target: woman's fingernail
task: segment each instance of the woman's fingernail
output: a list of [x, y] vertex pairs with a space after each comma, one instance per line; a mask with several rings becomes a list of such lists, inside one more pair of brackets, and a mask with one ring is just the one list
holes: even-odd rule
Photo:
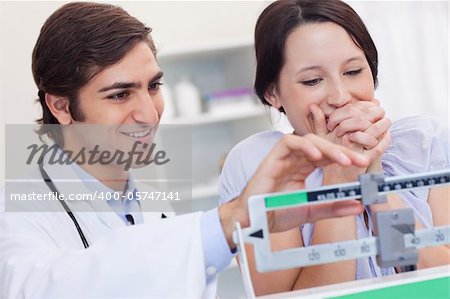
[[340, 153], [339, 156], [339, 162], [342, 164], [347, 165], [351, 164], [351, 161], [349, 157], [343, 153]]
[[359, 163], [364, 164], [368, 164], [370, 162], [369, 158], [365, 156], [362, 154], [357, 154], [356, 156]]

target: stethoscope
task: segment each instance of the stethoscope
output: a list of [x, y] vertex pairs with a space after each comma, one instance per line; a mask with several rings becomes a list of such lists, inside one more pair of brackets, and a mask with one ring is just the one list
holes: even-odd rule
[[55, 185], [52, 181], [51, 179], [45, 171], [43, 167], [43, 163], [39, 163], [39, 168], [41, 175], [49, 189], [53, 192], [69, 216], [72, 220], [77, 230], [83, 244], [84, 248], [88, 249], [89, 245], [89, 244], [77, 220], [65, 201], [60, 198], [59, 193]]
[[[89, 244], [78, 222], [73, 213], [68, 206], [64, 200], [60, 198], [59, 193], [55, 185], [44, 169], [43, 167], [43, 163], [42, 162], [37, 164], [39, 164], [39, 169], [42, 177], [44, 181], [48, 187], [55, 195], [73, 222], [76, 228], [85, 249], [89, 248]], [[131, 225], [135, 224], [134, 220], [132, 216], [127, 214], [126, 218]], [[162, 220], [168, 217], [163, 213], [162, 212], [161, 216]]]

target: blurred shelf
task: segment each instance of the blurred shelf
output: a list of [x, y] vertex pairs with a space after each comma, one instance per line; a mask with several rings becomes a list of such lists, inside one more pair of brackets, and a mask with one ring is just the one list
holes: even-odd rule
[[187, 117], [183, 117], [169, 118], [165, 119], [163, 115], [161, 122], [163, 124], [182, 124], [199, 125], [203, 125], [222, 122], [232, 121], [236, 120], [249, 118], [263, 116], [267, 115], [265, 108], [259, 105], [255, 105], [244, 110], [236, 110], [225, 113], [205, 113], [194, 116]]
[[175, 59], [175, 60], [196, 57], [201, 57], [207, 55], [209, 56], [214, 55], [219, 55], [242, 48], [253, 47], [253, 43], [252, 39], [234, 39], [232, 40], [222, 40], [218, 41], [192, 45], [186, 46], [181, 46], [174, 48], [162, 48], [158, 49], [159, 53], [158, 56], [158, 60], [162, 62]]
[[[168, 109], [161, 119], [161, 127], [160, 142], [169, 148], [188, 151], [191, 156], [190, 163], [187, 159], [177, 162], [186, 167], [191, 167], [192, 201], [185, 204], [195, 211], [217, 207], [219, 196], [217, 175], [224, 157], [240, 141], [258, 132], [271, 129], [272, 126], [267, 108], [260, 104], [251, 92], [247, 95], [254, 99], [248, 101], [244, 96], [231, 93], [228, 102], [216, 99], [207, 96], [217, 93], [236, 90], [246, 88], [250, 89], [253, 85], [256, 65], [252, 38], [246, 39], [224, 39], [206, 43], [193, 43], [176, 47], [159, 47], [158, 62], [164, 73], [164, 86], [166, 90], [166, 101], [172, 100], [172, 110]], [[192, 116], [178, 117], [170, 115], [181, 115], [184, 111], [178, 103], [183, 100], [183, 93], [175, 93], [175, 88], [182, 78], [188, 78], [197, 88], [202, 99], [203, 108], [208, 108], [209, 112]], [[184, 138], [180, 145], [180, 133]]]

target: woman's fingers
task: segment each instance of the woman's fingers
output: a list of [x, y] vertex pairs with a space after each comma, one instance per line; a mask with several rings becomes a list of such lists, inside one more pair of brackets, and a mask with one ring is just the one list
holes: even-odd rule
[[384, 135], [382, 134], [385, 134], [391, 125], [391, 123], [390, 119], [386, 118], [383, 118], [376, 122], [367, 129], [365, 130], [365, 134], [366, 133], [373, 137], [378, 139]]
[[378, 139], [374, 137], [367, 133], [358, 131], [353, 133], [349, 134], [349, 139], [350, 141], [363, 147], [364, 149], [369, 150], [375, 147], [378, 143]]
[[366, 151], [365, 155], [372, 161], [378, 158], [382, 155], [383, 155], [387, 148], [390, 146], [391, 142], [391, 137], [389, 133], [390, 132], [386, 132], [376, 146], [370, 150]]
[[370, 125], [369, 128], [364, 131], [359, 131], [352, 133], [348, 135], [350, 141], [359, 145], [363, 146], [366, 150], [370, 150], [375, 147], [378, 143], [380, 138], [387, 132], [391, 124], [391, 120], [384, 118], [374, 124]]
[[332, 132], [340, 123], [347, 119], [356, 118], [363, 118], [373, 123], [384, 117], [385, 113], [384, 109], [379, 106], [379, 102], [371, 101], [359, 101], [354, 103], [350, 103], [342, 107], [338, 108], [332, 113], [329, 115], [327, 123], [327, 129]]
[[347, 119], [343, 121], [335, 128], [336, 136], [341, 137], [346, 134], [348, 134], [352, 132], [362, 131], [362, 132], [366, 131], [369, 127], [373, 125], [373, 123], [365, 118], [361, 117], [355, 117], [357, 118], [353, 118]]
[[365, 109], [363, 109], [362, 112], [363, 114], [366, 118], [367, 119], [373, 123], [385, 117], [385, 111], [382, 107], [378, 106], [372, 106]]
[[317, 104], [313, 104], [310, 106], [310, 110], [312, 118], [312, 122], [314, 129], [314, 133], [318, 135], [323, 137], [327, 135], [328, 133], [326, 117], [324, 113]]

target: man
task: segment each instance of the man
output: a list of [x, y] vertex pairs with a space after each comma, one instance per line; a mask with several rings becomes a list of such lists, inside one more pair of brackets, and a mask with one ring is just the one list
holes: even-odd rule
[[[302, 188], [306, 177], [315, 167], [331, 163], [365, 166], [369, 163], [364, 157], [314, 136], [285, 136], [266, 158], [242, 194], [232, 202], [211, 211], [161, 219], [160, 215], [145, 215], [136, 200], [67, 202], [62, 200], [33, 203], [33, 212], [3, 212], [0, 217], [0, 298], [166, 298], [214, 298], [217, 274], [229, 264], [237, 246], [232, 241], [233, 224], [239, 221], [244, 228], [249, 225], [247, 202], [250, 195]], [[39, 100], [43, 113], [39, 134], [49, 136], [59, 147], [58, 152], [76, 162], [69, 165], [56, 165], [51, 163], [51, 155], [47, 153], [36, 168], [41, 181], [27, 183], [27, 190], [44, 193], [51, 190], [54, 195], [67, 199], [70, 195], [101, 191], [123, 195], [130, 200], [138, 192], [128, 170], [119, 160], [112, 159], [110, 163], [86, 163], [78, 156], [69, 156], [84, 149], [92, 150], [98, 144], [100, 151], [128, 152], [137, 144], [144, 153], [152, 142], [164, 108], [163, 100], [159, 88], [163, 74], [156, 61], [156, 49], [149, 34], [151, 30], [119, 7], [93, 3], [69, 3], [53, 13], [44, 24], [33, 52], [33, 75], [39, 91]], [[273, 212], [269, 215], [271, 231], [283, 231], [320, 218], [360, 213], [362, 209], [358, 202], [340, 202], [307, 209]], [[137, 160], [132, 160], [131, 167], [138, 167]], [[77, 184], [64, 184], [66, 180]], [[5, 197], [10, 200], [8, 190]]]

